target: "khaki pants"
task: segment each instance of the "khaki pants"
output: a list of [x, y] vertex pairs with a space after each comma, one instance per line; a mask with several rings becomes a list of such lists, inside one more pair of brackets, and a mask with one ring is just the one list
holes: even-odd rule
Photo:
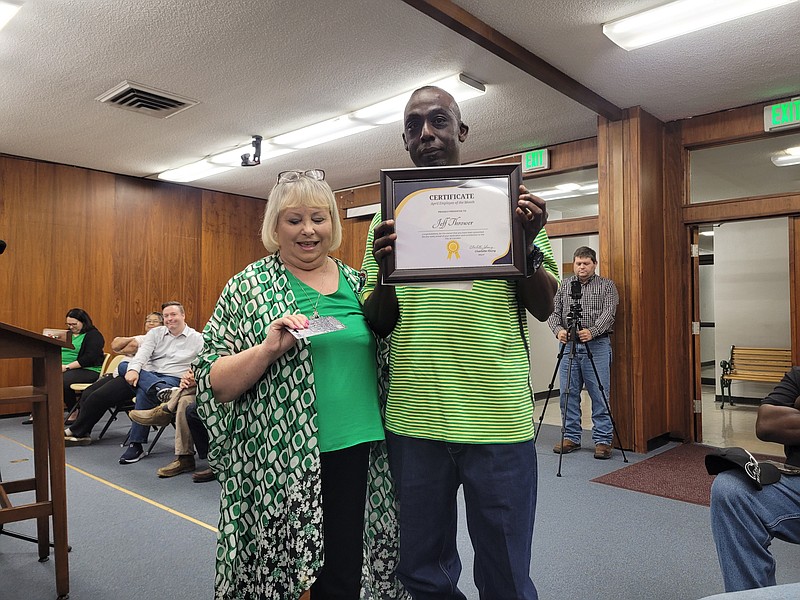
[[186, 389], [174, 390], [167, 404], [167, 409], [175, 415], [175, 452], [176, 456], [187, 455], [194, 455], [194, 442], [188, 424], [186, 417], [186, 410], [187, 406], [195, 402], [196, 392], [196, 387]]

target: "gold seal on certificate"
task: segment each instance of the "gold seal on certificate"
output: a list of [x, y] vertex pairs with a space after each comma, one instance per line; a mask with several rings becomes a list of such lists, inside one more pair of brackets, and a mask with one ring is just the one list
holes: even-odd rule
[[387, 260], [384, 279], [388, 283], [405, 283], [478, 279], [502, 279], [523, 277], [525, 270], [525, 242], [522, 227], [514, 217], [520, 185], [520, 170], [517, 164], [488, 165], [386, 170], [382, 171], [381, 186], [383, 219], [394, 219], [397, 238], [394, 251]]
[[448, 253], [447, 258], [450, 259], [454, 257], [459, 260], [460, 258], [458, 251], [460, 247], [459, 243], [455, 240], [450, 240], [447, 244], [447, 249]]

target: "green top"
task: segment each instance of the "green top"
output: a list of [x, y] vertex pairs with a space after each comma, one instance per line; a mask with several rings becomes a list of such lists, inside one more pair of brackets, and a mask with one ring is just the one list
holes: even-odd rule
[[64, 347], [62, 349], [62, 365], [67, 365], [76, 360], [83, 342], [85, 336], [84, 332], [79, 334], [73, 335], [71, 339], [73, 345], [72, 349]]
[[317, 393], [316, 402], [319, 447], [321, 452], [338, 450], [362, 443], [385, 439], [379, 406], [377, 372], [375, 367], [376, 345], [375, 339], [368, 327], [357, 298], [340, 272], [337, 291], [329, 295], [322, 295], [298, 279], [287, 270], [291, 286], [300, 312], [311, 318], [315, 305], [320, 316], [336, 318], [345, 325], [345, 329], [308, 338], [311, 348], [315, 385]]
[[[529, 382], [528, 331], [525, 310], [516, 299], [516, 282], [504, 280], [475, 280], [470, 291], [404, 286], [396, 286], [400, 316], [391, 338], [389, 391], [385, 416], [385, 428], [399, 435], [461, 443], [514, 443], [531, 439], [534, 435], [532, 394]], [[378, 268], [371, 252], [374, 228], [382, 219], [378, 213], [371, 224], [363, 266], [369, 276], [362, 292], [362, 300], [375, 288]], [[558, 271], [546, 233], [542, 230], [534, 241], [545, 255], [544, 267], [557, 277]]]
[[[66, 348], [62, 348], [62, 365], [67, 365], [74, 361], [76, 361], [79, 354], [85, 338], [85, 333], [80, 333], [72, 336], [71, 340], [74, 348], [72, 349]], [[94, 371], [99, 373], [102, 369], [102, 365], [94, 366], [78, 367], [82, 369]]]

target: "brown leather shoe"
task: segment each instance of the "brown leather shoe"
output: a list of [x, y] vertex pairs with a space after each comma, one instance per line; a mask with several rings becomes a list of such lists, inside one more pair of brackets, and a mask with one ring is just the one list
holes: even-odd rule
[[594, 458], [603, 460], [611, 458], [612, 452], [612, 446], [607, 444], [596, 444], [594, 454]]
[[154, 408], [146, 410], [130, 410], [129, 415], [131, 420], [139, 424], [147, 426], [162, 426], [170, 424], [175, 415], [167, 410], [167, 405], [164, 403]]
[[194, 483], [200, 483], [212, 481], [215, 479], [213, 471], [209, 468], [203, 470], [197, 471], [192, 475], [192, 479]]
[[195, 461], [193, 456], [189, 455], [178, 455], [175, 460], [166, 466], [157, 470], [157, 475], [161, 478], [173, 477], [182, 473], [193, 471], [195, 468]]
[[565, 439], [562, 447], [562, 443], [557, 443], [553, 448], [553, 452], [559, 454], [566, 454], [571, 453], [581, 448], [581, 445], [572, 441], [573, 440]]

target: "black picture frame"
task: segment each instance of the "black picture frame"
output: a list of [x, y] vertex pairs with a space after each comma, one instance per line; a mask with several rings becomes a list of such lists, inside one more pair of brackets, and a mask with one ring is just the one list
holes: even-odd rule
[[400, 203], [411, 194], [432, 188], [460, 188], [467, 189], [491, 182], [493, 188], [501, 188], [508, 199], [506, 212], [498, 216], [509, 229], [510, 242], [507, 254], [491, 265], [479, 266], [433, 266], [429, 268], [397, 268], [397, 247], [385, 260], [383, 279], [384, 283], [393, 284], [492, 279], [518, 279], [526, 276], [526, 245], [524, 228], [515, 215], [521, 182], [521, 166], [514, 163], [497, 163], [499, 164], [387, 169], [381, 170], [380, 183], [382, 216], [384, 220], [395, 219], [395, 212]]

